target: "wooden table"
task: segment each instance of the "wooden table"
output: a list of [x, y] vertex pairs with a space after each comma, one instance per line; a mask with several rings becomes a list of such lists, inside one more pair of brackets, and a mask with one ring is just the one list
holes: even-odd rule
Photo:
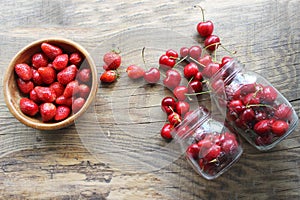
[[[228, 171], [220, 177], [211, 181], [206, 180], [195, 173], [182, 156], [165, 159], [163, 153], [157, 150], [167, 145], [159, 136], [159, 131], [165, 119], [164, 114], [158, 110], [160, 100], [166, 92], [161, 85], [154, 87], [145, 86], [142, 80], [135, 82], [127, 79], [124, 65], [119, 80], [115, 84], [108, 86], [99, 85], [99, 91], [94, 104], [86, 117], [67, 128], [57, 131], [39, 131], [25, 126], [17, 121], [9, 112], [2, 97], [0, 101], [0, 199], [90, 199], [125, 200], [146, 199], [156, 200], [228, 199], [300, 199], [300, 132], [299, 128], [273, 149], [262, 154], [243, 141], [244, 152], [240, 160]], [[109, 44], [126, 44], [126, 32], [155, 28], [158, 32], [157, 37], [149, 38], [147, 30], [142, 41], [147, 44], [162, 38], [158, 30], [166, 29], [181, 35], [188, 41], [198, 41], [202, 45], [203, 41], [197, 37], [195, 26], [201, 19], [201, 11], [192, 6], [200, 3], [206, 10], [206, 18], [215, 22], [215, 33], [220, 36], [224, 45], [231, 50], [237, 50], [236, 56], [249, 68], [264, 75], [291, 102], [299, 116], [300, 108], [300, 34], [300, 4], [298, 0], [257, 0], [249, 2], [248, 0], [178, 1], [115, 1], [80, 0], [54, 1], [47, 0], [39, 1], [15, 0], [17, 1], [2, 1], [0, 9], [0, 66], [3, 73], [12, 57], [24, 46], [37, 39], [48, 37], [63, 37], [71, 39], [79, 43], [92, 53], [101, 74], [101, 54]], [[154, 167], [150, 167], [138, 161], [148, 155], [141, 151], [149, 147], [154, 153], [148, 162], [156, 163]], [[174, 44], [170, 41], [159, 41], [163, 47]], [[183, 40], [179, 37], [175, 42], [178, 46]], [[225, 51], [220, 51], [219, 55], [226, 55]], [[131, 161], [127, 156], [136, 156]], [[117, 41], [110, 41], [113, 36]], [[121, 146], [117, 148], [116, 140]], [[107, 155], [118, 155], [111, 158]], [[1, 80], [1, 93], [3, 84]]]

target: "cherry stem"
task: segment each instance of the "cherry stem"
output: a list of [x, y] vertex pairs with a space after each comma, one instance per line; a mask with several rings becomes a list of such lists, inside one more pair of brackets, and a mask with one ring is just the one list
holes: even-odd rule
[[219, 42], [215, 43], [213, 43], [209, 45], [205, 46], [204, 50], [208, 49], [210, 47], [214, 46], [218, 47], [217, 46], [222, 44]]
[[237, 53], [237, 51], [229, 51], [227, 48], [220, 44], [221, 47], [230, 54], [233, 55]]
[[201, 63], [193, 58], [191, 57], [188, 58], [190, 59], [197, 64], [204, 68], [207, 67]]
[[204, 10], [201, 6], [197, 5], [195, 5], [194, 8], [198, 8], [197, 7], [201, 9], [202, 17], [203, 22], [205, 22], [204, 11]]
[[142, 52], [142, 57], [145, 68], [148, 68], [146, 67], [145, 56], [145, 48], [147, 47], [143, 47]]
[[196, 93], [187, 93], [184, 95], [189, 96], [199, 95], [211, 93], [210, 89], [209, 91], [207, 91]]
[[187, 56], [184, 57], [177, 62], [176, 63], [174, 66], [175, 67], [181, 63], [189, 57]]

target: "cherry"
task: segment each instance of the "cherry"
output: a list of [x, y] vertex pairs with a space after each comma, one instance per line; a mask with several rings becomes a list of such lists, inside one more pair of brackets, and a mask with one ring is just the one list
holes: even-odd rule
[[210, 21], [205, 21], [204, 15], [204, 11], [202, 7], [199, 6], [201, 10], [202, 14], [202, 22], [199, 22], [197, 25], [197, 32], [198, 32], [200, 36], [205, 37], [209, 36], [213, 33], [214, 27], [213, 23], [209, 20]]
[[210, 78], [211, 77], [215, 74], [216, 74], [217, 70], [218, 72], [221, 67], [220, 64], [212, 62], [210, 63], [204, 68], [202, 72], [203, 76]]
[[196, 60], [200, 58], [201, 56], [202, 50], [200, 46], [196, 45], [195, 46], [191, 46], [188, 50], [188, 54], [190, 58], [191, 56], [191, 58]]
[[176, 98], [180, 101], [184, 101], [186, 99], [186, 95], [188, 92], [188, 88], [185, 86], [178, 86], [174, 88], [173, 93]]
[[171, 125], [175, 126], [179, 124], [182, 120], [181, 116], [177, 113], [176, 112], [172, 112], [169, 116], [168, 114], [168, 121], [169, 121]]
[[206, 55], [201, 58], [199, 60], [198, 58], [198, 62], [202, 67], [206, 67], [213, 62], [212, 59], [213, 58], [209, 55]]
[[204, 42], [205, 48], [211, 51], [215, 51], [217, 49], [220, 44], [220, 38], [218, 36], [214, 35], [211, 35], [207, 37]]
[[176, 59], [178, 58], [178, 53], [174, 50], [170, 49], [166, 51], [166, 53], [161, 56], [159, 60], [159, 64], [161, 68], [166, 69], [170, 69], [174, 67], [176, 63]]
[[275, 101], [277, 97], [277, 93], [275, 89], [271, 86], [266, 86], [264, 87], [263, 88], [263, 92], [262, 90], [263, 95], [261, 95], [261, 99], [265, 102], [267, 103], [271, 103]]
[[255, 119], [255, 111], [254, 113], [253, 109], [249, 108], [245, 110], [244, 110], [240, 117], [242, 121], [246, 122], [246, 123], [250, 122]]
[[224, 56], [226, 57], [223, 57], [221, 61], [221, 65], [220, 66], [222, 67], [226, 64], [232, 60], [233, 60], [233, 58], [228, 56]]
[[261, 146], [267, 145], [271, 144], [273, 139], [273, 135], [271, 134], [267, 134], [269, 135], [258, 136], [255, 140], [256, 145]]
[[144, 80], [149, 83], [152, 84], [157, 83], [160, 79], [160, 71], [156, 68], [152, 67], [154, 68], [151, 68], [144, 73]]
[[189, 147], [188, 147], [186, 152], [188, 157], [192, 158], [196, 160], [198, 159], [199, 155], [200, 148], [199, 147], [196, 143], [191, 144]]
[[187, 57], [189, 53], [189, 48], [185, 47], [182, 47], [180, 50], [180, 56], [183, 58]]
[[224, 151], [224, 153], [229, 154], [233, 154], [231, 153], [235, 152], [238, 147], [238, 143], [235, 139], [231, 138], [228, 138], [224, 140], [221, 145], [222, 151]]
[[194, 77], [194, 80], [202, 81], [203, 79], [202, 71], [201, 73], [199, 70], [199, 73], [198, 71]]
[[257, 122], [254, 126], [253, 130], [259, 135], [262, 136], [270, 133], [271, 129], [270, 124], [270, 120], [264, 120]]
[[185, 66], [183, 71], [184, 73], [185, 78], [187, 78], [189, 80], [194, 77], [196, 76], [199, 71], [198, 67], [195, 63], [191, 62], [193, 63], [190, 63]]
[[276, 121], [272, 123], [271, 130], [272, 128], [272, 134], [273, 132], [276, 136], [280, 136], [279, 137], [283, 135], [288, 131], [289, 127], [288, 123], [284, 121], [280, 120], [276, 120]]
[[168, 123], [166, 123], [162, 128], [160, 133], [162, 138], [164, 138], [166, 140], [171, 140], [172, 138], [171, 131], [173, 130], [174, 126]]
[[289, 106], [283, 103], [284, 104], [280, 104], [276, 109], [274, 115], [276, 118], [284, 120], [289, 120], [291, 118], [292, 112], [292, 108]]
[[250, 93], [243, 98], [243, 102], [245, 105], [258, 104], [260, 103], [260, 98], [254, 93]]
[[169, 115], [170, 114], [175, 111], [176, 101], [173, 97], [166, 97], [162, 100], [161, 105], [161, 109]]
[[203, 85], [201, 81], [197, 80], [193, 80], [189, 82], [188, 87], [188, 92], [189, 94], [194, 93], [198, 93], [202, 92], [203, 88]]
[[144, 77], [145, 72], [143, 68], [139, 66], [135, 65], [131, 65], [129, 66], [128, 66], [126, 70], [127, 74], [130, 79], [138, 79]]
[[167, 88], [172, 89], [173, 89], [179, 85], [181, 81], [181, 76], [179, 72], [173, 69], [171, 69], [166, 72], [166, 77], [163, 81], [163, 83]]
[[267, 119], [267, 114], [265, 112], [261, 111], [260, 111], [256, 113], [255, 116], [255, 120], [257, 121], [261, 121]]
[[177, 103], [176, 101], [175, 109], [176, 107], [176, 111], [179, 115], [183, 116], [190, 110], [190, 106], [189, 103], [188, 103], [185, 101], [178, 101]]
[[205, 160], [210, 161], [211, 161], [219, 156], [221, 152], [221, 147], [219, 145], [215, 144], [212, 145], [212, 146], [208, 151], [204, 158]]
[[241, 100], [233, 100], [229, 102], [228, 106], [229, 110], [239, 114], [239, 113], [243, 112], [246, 108], [244, 104], [243, 104]]
[[257, 86], [253, 83], [249, 83], [251, 84], [245, 84], [240, 87], [240, 95], [246, 95], [250, 93], [257, 93], [258, 90], [259, 92], [260, 88], [256, 87]]

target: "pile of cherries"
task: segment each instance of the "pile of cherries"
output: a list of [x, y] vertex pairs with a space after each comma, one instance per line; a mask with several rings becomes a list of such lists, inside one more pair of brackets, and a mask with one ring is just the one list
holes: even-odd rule
[[42, 51], [34, 54], [31, 58], [30, 64], [24, 63], [15, 64], [14, 70], [17, 77], [16, 81], [20, 91], [25, 97], [21, 98], [20, 103], [20, 110], [25, 114], [32, 117], [36, 117], [41, 116], [43, 122], [57, 121], [61, 121], [69, 117], [72, 112], [75, 113], [79, 111], [84, 104], [90, 92], [91, 76], [91, 70], [88, 68], [83, 68], [79, 70], [79, 67], [82, 62], [82, 55], [77, 52], [69, 53], [71, 54], [64, 53], [60, 47], [47, 43], [42, 43], [41, 46]]

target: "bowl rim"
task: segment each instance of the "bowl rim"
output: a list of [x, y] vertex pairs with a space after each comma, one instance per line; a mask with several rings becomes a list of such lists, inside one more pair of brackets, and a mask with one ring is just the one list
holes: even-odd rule
[[[60, 37], [51, 37], [49, 38], [43, 38], [32, 42], [28, 44], [17, 52], [14, 56], [9, 63], [5, 73], [4, 72], [3, 86], [4, 98], [6, 105], [15, 118], [19, 120], [22, 123], [30, 127], [40, 130], [55, 130], [64, 128], [74, 123], [75, 120], [84, 114], [94, 100], [97, 93], [98, 87], [97, 75], [97, 71], [95, 63], [92, 57], [86, 49], [82, 46], [76, 42], [72, 41], [72, 40]], [[10, 78], [14, 75], [14, 66], [12, 66], [16, 61], [22, 53], [39, 44], [41, 44], [44, 42], [52, 43], [50, 42], [63, 43], [72, 46], [82, 54], [90, 67], [92, 76], [90, 92], [82, 108], [75, 114], [71, 113], [71, 116], [62, 121], [56, 122], [40, 122], [32, 121], [32, 117], [28, 116], [24, 114], [18, 109], [19, 105], [16, 105], [13, 101], [12, 95], [11, 95], [8, 82]]]

